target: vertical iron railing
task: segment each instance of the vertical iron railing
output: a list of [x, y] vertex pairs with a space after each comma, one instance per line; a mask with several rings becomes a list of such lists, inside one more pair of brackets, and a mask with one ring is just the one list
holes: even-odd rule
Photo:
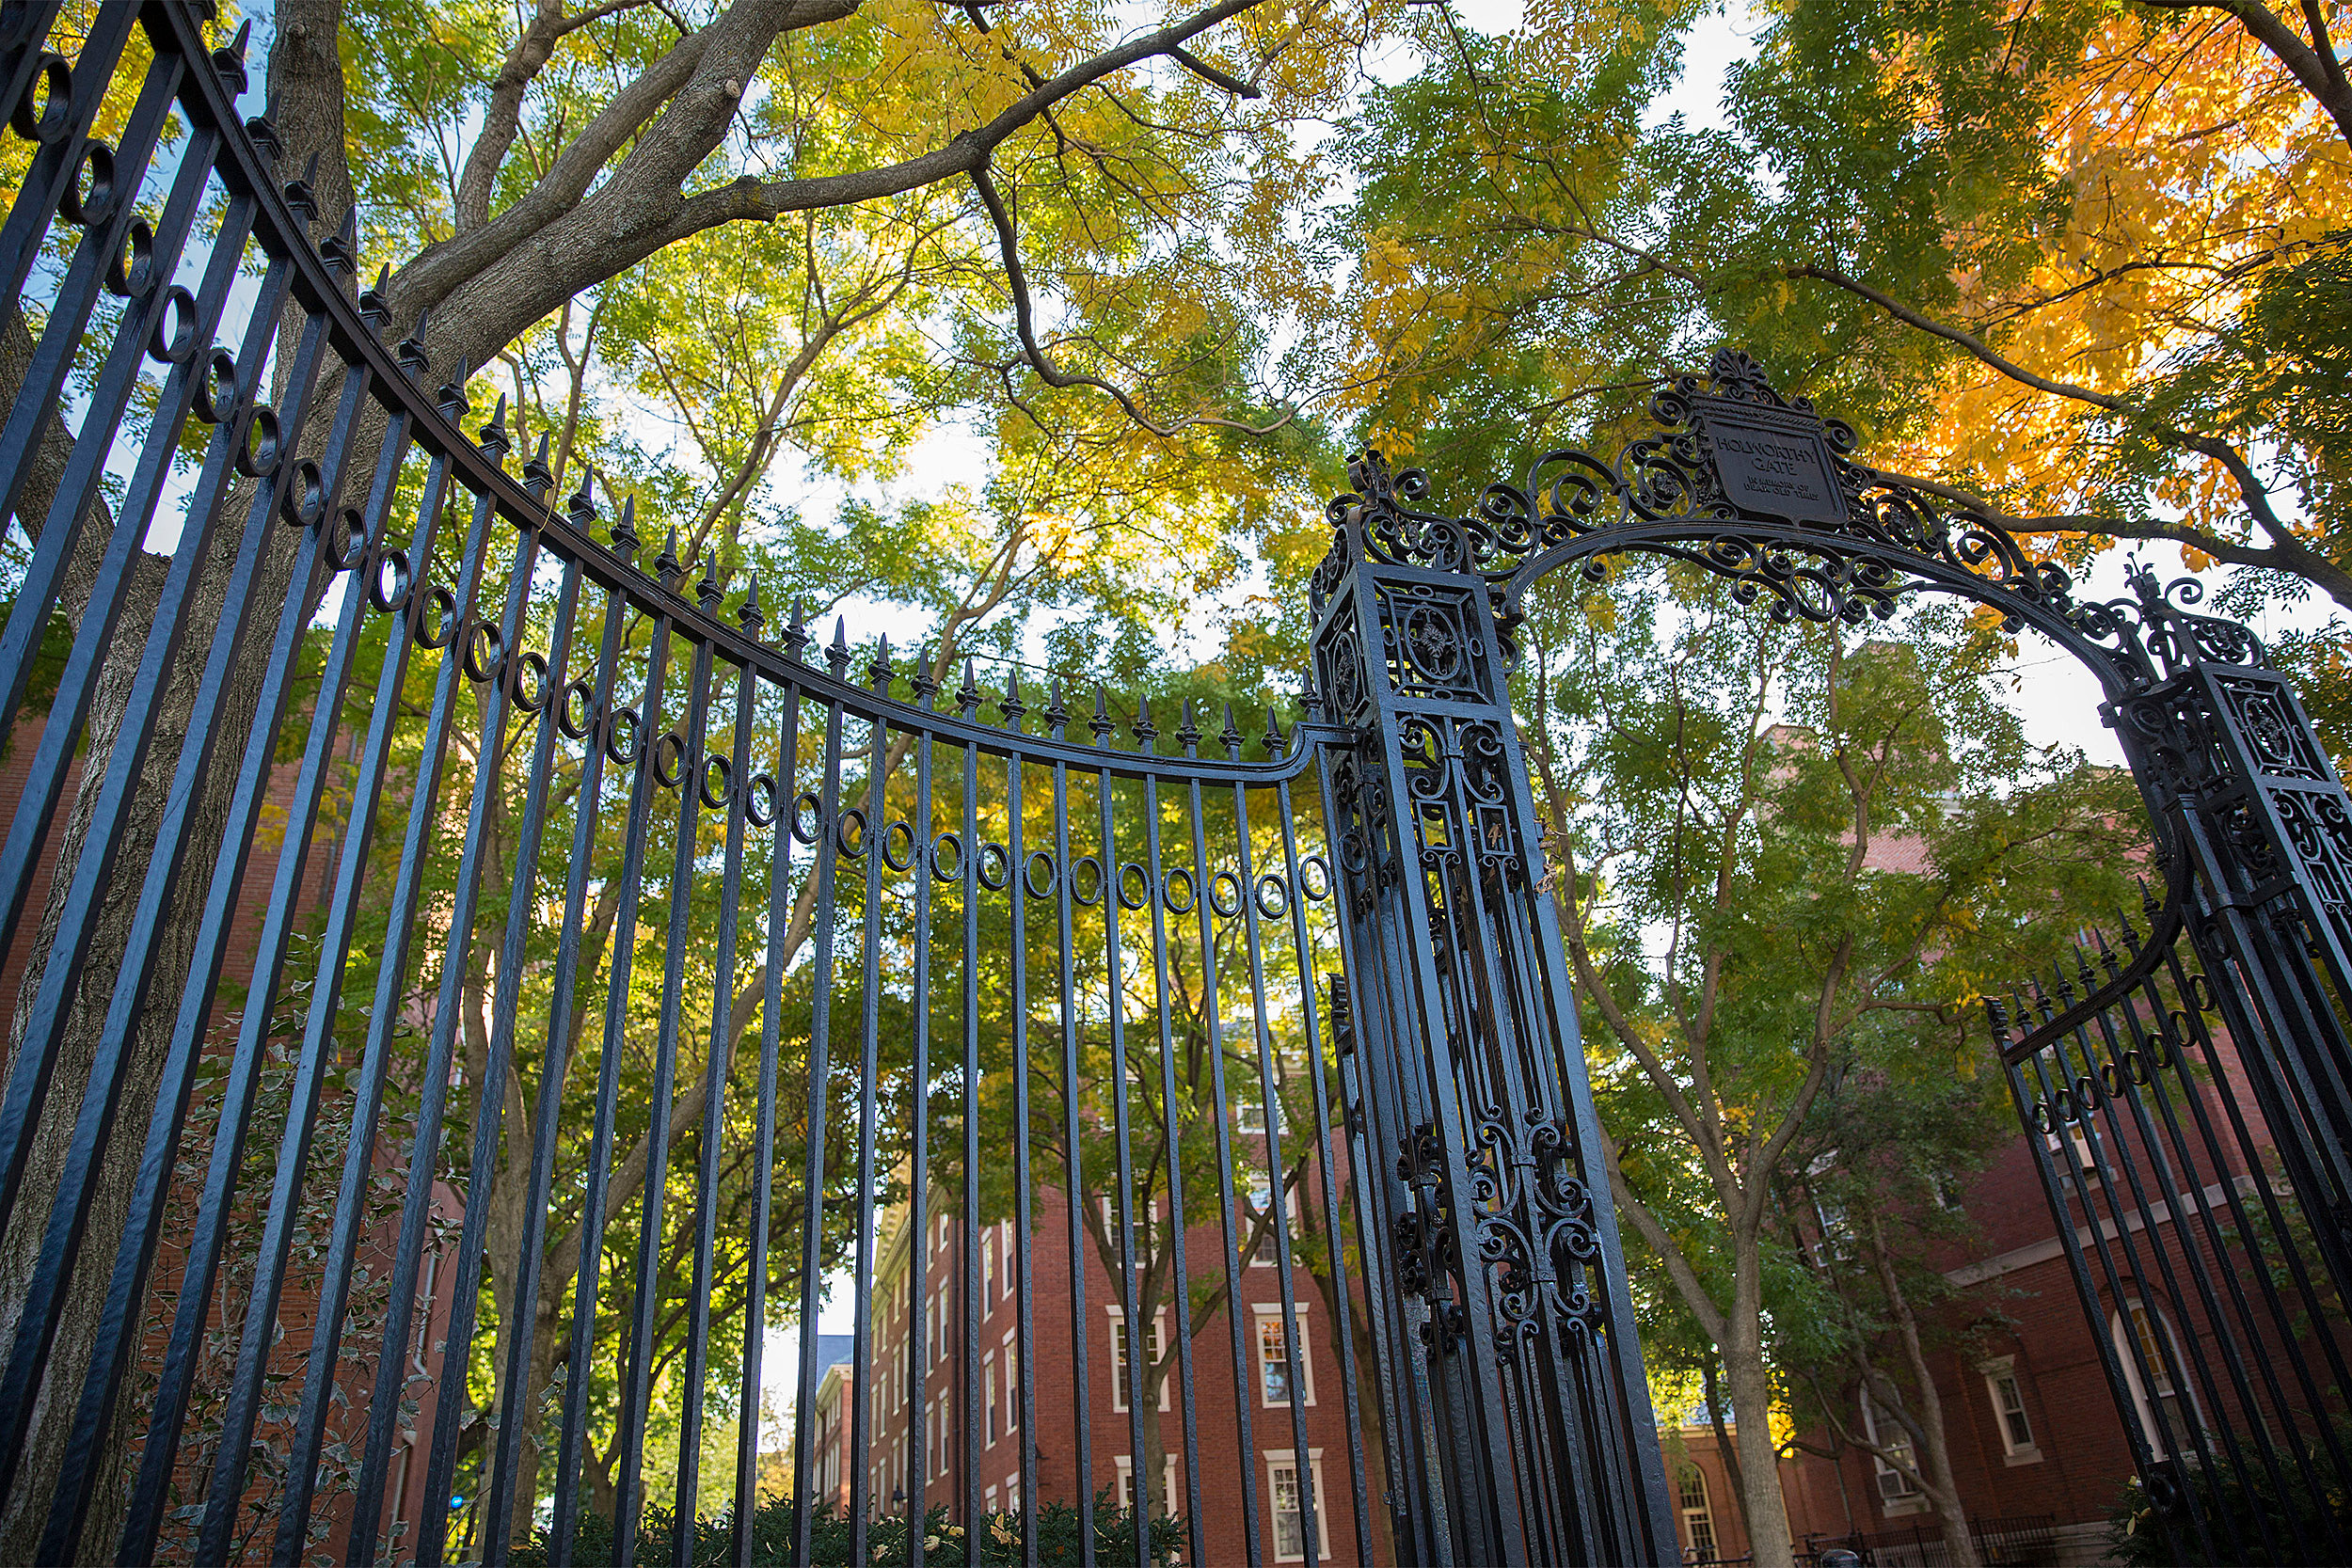
[[1065, 689], [1008, 670], [991, 700], [972, 662], [817, 635], [726, 562], [668, 538], [647, 568], [634, 508], [551, 468], [545, 435], [514, 477], [505, 404], [469, 438], [463, 374], [442, 387], [378, 290], [358, 291], [356, 223], [312, 245], [315, 201], [253, 106], [243, 50], [184, 5], [8, 8], [0, 60], [22, 169], [4, 231], [26, 351], [8, 398], [0, 728], [25, 761], [0, 859], [8, 952], [33, 962], [0, 1095], [0, 1226], [25, 1279], [0, 1373], [0, 1534], [40, 1560], [500, 1561], [527, 1547], [560, 1560], [1036, 1560], [1070, 1529], [1082, 1560], [1396, 1563], [1359, 1341], [1374, 1344], [1326, 976], [1342, 959], [1315, 764], [1325, 731], [1267, 719], [1255, 761], [1234, 717], [1174, 692], [1176, 725], [1097, 689], [1077, 738]]

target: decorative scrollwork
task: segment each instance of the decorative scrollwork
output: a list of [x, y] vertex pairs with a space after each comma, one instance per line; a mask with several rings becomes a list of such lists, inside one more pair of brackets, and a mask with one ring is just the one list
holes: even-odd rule
[[[1367, 449], [1349, 458], [1350, 489], [1327, 504], [1335, 544], [1311, 582], [1311, 600], [1319, 613], [1359, 563], [1460, 572], [1485, 581], [1502, 651], [1514, 661], [1523, 594], [1533, 582], [1565, 566], [1598, 582], [1614, 556], [1634, 552], [1687, 562], [1730, 582], [1737, 600], [1766, 605], [1777, 620], [1857, 625], [1892, 616], [1906, 595], [1925, 590], [1961, 594], [1998, 609], [2010, 631], [2030, 624], [2071, 647], [2117, 693], [2146, 689], [2194, 664], [2262, 665], [2262, 645], [2243, 626], [2189, 610], [2203, 594], [2194, 578], [2161, 585], [2145, 567], [2133, 567], [2130, 599], [2080, 601], [2065, 567], [2032, 554], [1981, 506], [1857, 462], [1854, 430], [1776, 390], [1750, 356], [1724, 349], [1703, 374], [1680, 374], [1656, 390], [1646, 407], [1656, 431], [1630, 440], [1613, 460], [1572, 447], [1541, 452], [1518, 481], [1488, 483], [1466, 516], [1429, 510], [1430, 477]], [[1386, 616], [1398, 681], [1452, 682], [1458, 633], [1418, 609]], [[1364, 695], [1359, 676], [1334, 696], [1343, 715]]]

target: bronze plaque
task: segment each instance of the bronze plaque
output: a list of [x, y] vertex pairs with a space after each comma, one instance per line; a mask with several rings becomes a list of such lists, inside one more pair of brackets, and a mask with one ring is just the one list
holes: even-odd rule
[[1794, 522], [1836, 526], [1847, 521], [1847, 510], [1830, 453], [1816, 423], [1804, 418], [1730, 404], [1708, 406], [1703, 415], [1718, 477], [1727, 499], [1742, 514]]

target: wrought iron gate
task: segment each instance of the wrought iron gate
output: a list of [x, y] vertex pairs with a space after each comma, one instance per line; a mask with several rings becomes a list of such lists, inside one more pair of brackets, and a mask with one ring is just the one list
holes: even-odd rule
[[[516, 477], [504, 404], [469, 439], [466, 401], [362, 288], [353, 223], [311, 245], [314, 199], [253, 107], [244, 48], [186, 5], [8, 8], [0, 67], [22, 170], [0, 245], [19, 300], [0, 503], [12, 515], [0, 717], [24, 763], [0, 863], [1, 948], [32, 964], [0, 1098], [0, 1228], [10, 1286], [0, 1381], [0, 1550], [40, 1560], [797, 1561], [1661, 1561], [1674, 1547], [1559, 957], [1523, 861], [1533, 841], [1491, 645], [1469, 645], [1486, 707], [1448, 747], [1455, 846], [1485, 845], [1419, 890], [1394, 876], [1398, 820], [1436, 755], [1394, 704], [1372, 722], [1359, 698], [1380, 664], [1321, 660], [1347, 712], [1244, 736], [1232, 710], [1079, 692], [812, 626], [670, 534], [647, 565], [632, 506], [558, 481], [544, 433]], [[1366, 563], [1340, 599], [1367, 607], [1394, 574]], [[1469, 1022], [1494, 1050], [1452, 1062], [1445, 1031]], [[1324, 835], [1332, 789], [1347, 801], [1337, 869]]]

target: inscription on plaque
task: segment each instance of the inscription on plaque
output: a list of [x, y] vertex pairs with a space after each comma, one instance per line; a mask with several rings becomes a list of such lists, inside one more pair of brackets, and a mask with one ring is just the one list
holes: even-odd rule
[[1705, 416], [1717, 474], [1728, 499], [1742, 513], [1796, 522], [1836, 525], [1845, 521], [1846, 508], [1826, 447], [1817, 430], [1792, 420], [1793, 429], [1746, 413], [1709, 409]]

